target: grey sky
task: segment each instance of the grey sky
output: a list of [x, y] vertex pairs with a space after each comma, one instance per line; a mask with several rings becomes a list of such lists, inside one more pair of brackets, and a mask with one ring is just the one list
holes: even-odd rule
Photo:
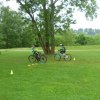
[[[92, 21], [90, 21], [86, 20], [84, 13], [80, 12], [76, 12], [74, 13], [74, 17], [77, 21], [77, 24], [71, 25], [71, 27], [75, 29], [82, 28], [89, 28], [100, 29], [100, 24], [99, 26], [100, 22], [100, 10], [99, 8], [97, 12], [98, 14], [97, 18], [96, 18]], [[16, 0], [13, 0], [6, 2], [6, 0], [1, 0], [0, 1], [4, 1], [3, 2], [5, 6], [10, 6], [11, 9], [16, 10], [18, 9], [18, 3], [17, 5]], [[100, 0], [96, 0], [99, 7], [100, 7]]]

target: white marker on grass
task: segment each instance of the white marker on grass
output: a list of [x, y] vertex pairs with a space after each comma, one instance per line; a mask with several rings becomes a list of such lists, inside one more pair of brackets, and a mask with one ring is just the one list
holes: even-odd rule
[[12, 68], [10, 74], [13, 75], [14, 74]]
[[30, 64], [27, 66], [32, 66]]
[[74, 56], [73, 60], [75, 61], [76, 60]]

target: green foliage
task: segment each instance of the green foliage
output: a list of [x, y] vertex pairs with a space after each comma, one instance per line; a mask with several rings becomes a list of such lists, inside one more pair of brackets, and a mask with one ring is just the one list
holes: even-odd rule
[[75, 35], [73, 31], [72, 30], [69, 30], [65, 31], [65, 33], [63, 33], [64, 44], [68, 46], [69, 45], [74, 45], [75, 43]]
[[72, 30], [66, 30], [62, 32], [55, 35], [55, 37], [56, 45], [60, 45], [58, 44], [62, 43], [67, 46], [70, 45], [74, 45], [75, 43], [75, 38], [76, 36]]
[[86, 38], [84, 34], [78, 34], [80, 35], [76, 36], [76, 40], [75, 43], [78, 44], [83, 45], [87, 44]]
[[9, 11], [11, 10], [7, 7], [6, 9], [6, 7], [2, 7], [1, 10], [1, 19], [0, 17], [1, 21], [1, 34], [3, 35], [3, 39], [5, 42], [5, 47], [9, 48], [10, 47], [15, 47], [19, 46], [20, 42], [20, 36], [22, 23], [20, 15], [19, 15], [14, 11]]
[[[31, 23], [28, 23], [28, 25], [26, 24], [27, 25], [23, 30], [21, 36], [21, 43], [22, 47], [29, 47], [33, 45], [31, 44], [37, 45], [37, 41], [39, 40], [36, 40], [36, 37], [34, 32], [33, 31]], [[25, 26], [25, 25], [24, 24], [24, 26]]]
[[96, 35], [92, 38], [94, 39], [94, 44], [96, 45], [100, 45], [100, 35]]
[[100, 45], [100, 35], [99, 34], [95, 35], [90, 35], [78, 34], [80, 35], [76, 35], [75, 44], [78, 45], [78, 44], [81, 45]]
[[55, 35], [55, 37], [56, 45], [60, 45], [58, 44], [62, 43], [67, 46], [70, 45], [100, 45], [100, 35], [99, 34], [95, 35], [87, 35], [84, 33], [75, 34], [73, 31], [69, 30], [70, 31], [66, 31], [60, 34], [59, 33]]
[[14, 11], [10, 10], [11, 9], [7, 7], [3, 7], [3, 5], [0, 9], [1, 9], [0, 24], [0, 48], [10, 48], [14, 47], [12, 48], [17, 47], [30, 47], [33, 43], [36, 44], [35, 37], [36, 37], [34, 31], [33, 33], [32, 25], [30, 21], [28, 23], [26, 20], [22, 19], [23, 16], [18, 13]]
[[95, 45], [95, 40], [93, 36], [86, 36], [87, 45]]
[[3, 41], [3, 36], [0, 31], [0, 48], [5, 48], [5, 44], [6, 44], [4, 40]]
[[64, 43], [64, 40], [62, 35], [58, 34], [55, 36], [55, 42], [56, 46], [57, 46], [62, 43]]

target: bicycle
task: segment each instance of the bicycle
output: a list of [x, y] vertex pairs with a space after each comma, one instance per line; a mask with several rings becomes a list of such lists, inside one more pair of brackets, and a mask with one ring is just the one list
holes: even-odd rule
[[32, 55], [29, 55], [28, 59], [30, 63], [38, 62], [42, 63], [46, 63], [47, 61], [47, 57], [43, 54], [39, 53], [41, 52], [34, 51]]
[[[64, 59], [65, 61], [70, 61], [72, 59], [72, 56], [70, 54], [62, 54], [62, 53], [58, 52], [56, 54], [54, 54], [54, 58], [56, 61], [60, 61], [61, 59]], [[59, 51], [59, 50], [58, 50]]]

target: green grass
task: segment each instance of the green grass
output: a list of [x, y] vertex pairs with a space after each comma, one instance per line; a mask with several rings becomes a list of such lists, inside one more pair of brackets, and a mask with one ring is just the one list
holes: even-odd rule
[[[100, 100], [100, 53], [99, 48], [100, 50], [100, 46], [83, 46], [75, 47], [71, 46], [73, 47], [67, 47], [70, 49], [69, 52], [72, 56], [76, 58], [75, 62], [74, 60], [73, 60], [69, 62], [59, 61], [54, 61], [53, 56], [49, 56], [48, 58], [48, 62], [45, 64], [37, 64], [33, 65], [33, 66], [29, 63], [27, 58], [31, 53], [31, 51], [25, 51], [21, 52], [17, 51], [13, 51], [12, 49], [1, 51], [0, 58], [0, 100]], [[11, 75], [10, 74], [11, 68], [15, 74]], [[77, 50], [81, 50], [79, 51], [74, 51], [74, 49]], [[87, 51], [82, 51], [84, 50], [89, 50]], [[29, 49], [24, 49], [27, 50], [31, 50]], [[94, 50], [94, 49], [98, 49], [99, 50]], [[30, 65], [32, 66], [28, 66], [29, 65]]]

